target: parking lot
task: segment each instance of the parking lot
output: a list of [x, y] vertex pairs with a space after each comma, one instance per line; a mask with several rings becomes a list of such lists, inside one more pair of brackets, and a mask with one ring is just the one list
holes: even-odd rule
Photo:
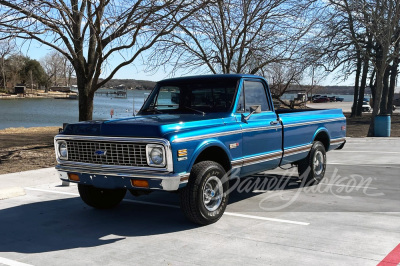
[[208, 265], [300, 265], [376, 265], [381, 262], [390, 262], [397, 266], [400, 262], [400, 139], [392, 138], [349, 139], [343, 150], [329, 152], [326, 178], [318, 186], [306, 187], [297, 181], [297, 168], [273, 170], [231, 183], [232, 190], [227, 211], [218, 223], [202, 227], [189, 223], [180, 211], [177, 193], [155, 192], [147, 196], [135, 197], [128, 193], [120, 206], [112, 210], [95, 210], [85, 205], [80, 199], [75, 185], [62, 186], [53, 168], [5, 175], [1, 175], [0, 199], [0, 265], [159, 265], [187, 265], [191, 264]]

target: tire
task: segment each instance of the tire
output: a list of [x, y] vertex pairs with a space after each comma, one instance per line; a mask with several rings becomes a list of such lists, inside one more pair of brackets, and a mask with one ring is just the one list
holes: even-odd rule
[[218, 163], [211, 161], [203, 161], [194, 165], [191, 172], [187, 186], [180, 191], [180, 202], [181, 208], [185, 216], [192, 222], [202, 225], [207, 225], [217, 222], [222, 216], [226, 208], [229, 196], [227, 192], [229, 188], [229, 183], [227, 179], [225, 181], [226, 173], [223, 167]]
[[88, 185], [78, 184], [78, 189], [81, 199], [88, 205], [94, 208], [101, 209], [108, 209], [113, 208], [121, 202], [124, 197], [126, 193], [126, 189], [103, 189], [94, 187]]
[[298, 172], [300, 180], [304, 181], [302, 185], [311, 185], [318, 184], [323, 178], [325, 173], [326, 167], [326, 151], [324, 145], [319, 141], [315, 141], [307, 157], [304, 159], [298, 162]]

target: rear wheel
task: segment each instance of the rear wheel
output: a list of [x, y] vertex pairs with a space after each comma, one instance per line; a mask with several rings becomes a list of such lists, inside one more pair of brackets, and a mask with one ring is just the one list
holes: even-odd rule
[[324, 145], [319, 141], [315, 141], [307, 157], [304, 159], [298, 162], [298, 169], [299, 177], [303, 182], [304, 185], [309, 185], [318, 184], [323, 178], [325, 173], [326, 167], [326, 151]]
[[103, 189], [94, 187], [88, 185], [78, 184], [78, 189], [81, 199], [88, 205], [95, 208], [100, 209], [108, 209], [112, 208], [116, 206], [121, 202], [124, 197], [126, 193], [126, 189]]
[[192, 222], [203, 225], [214, 223], [221, 218], [226, 208], [228, 200], [228, 196], [227, 192], [229, 188], [229, 183], [227, 179], [225, 181], [226, 173], [223, 167], [218, 163], [211, 161], [204, 161], [198, 163], [193, 166], [187, 186], [181, 190], [180, 196], [181, 208], [186, 217]]

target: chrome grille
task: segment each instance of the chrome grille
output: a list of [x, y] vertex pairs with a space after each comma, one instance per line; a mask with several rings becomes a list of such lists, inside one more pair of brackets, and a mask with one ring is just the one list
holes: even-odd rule
[[[68, 161], [71, 161], [97, 164], [112, 165], [133, 166], [144, 167], [148, 166], [146, 158], [146, 144], [111, 142], [80, 141], [78, 140], [67, 140], [68, 157]], [[96, 153], [100, 153], [105, 152], [104, 156]]]

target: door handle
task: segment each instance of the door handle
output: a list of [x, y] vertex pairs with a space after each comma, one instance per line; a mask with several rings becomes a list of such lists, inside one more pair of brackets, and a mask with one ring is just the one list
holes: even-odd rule
[[270, 125], [275, 125], [279, 124], [279, 121], [275, 120], [273, 121], [272, 122], [271, 120]]

